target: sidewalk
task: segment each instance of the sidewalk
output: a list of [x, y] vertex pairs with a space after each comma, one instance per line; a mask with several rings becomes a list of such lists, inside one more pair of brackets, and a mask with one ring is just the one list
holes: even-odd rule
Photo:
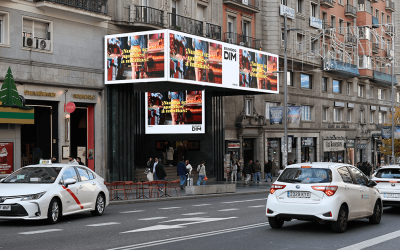
[[[265, 194], [269, 193], [270, 188], [272, 183], [271, 181], [267, 182], [266, 183], [264, 178], [260, 183], [255, 183], [251, 182], [246, 186], [244, 181], [237, 181], [236, 184], [236, 192], [234, 193], [215, 194], [203, 195], [186, 195], [185, 190], [181, 190], [181, 196], [177, 196], [174, 190], [167, 195], [171, 195], [171, 197], [156, 198], [134, 199], [126, 200], [122, 200], [110, 201], [110, 205], [130, 204], [137, 203], [155, 202], [162, 201], [180, 200], [195, 199], [226, 196], [248, 195], [251, 194]], [[227, 181], [229, 182], [223, 181], [219, 182], [213, 181], [207, 181], [207, 185], [226, 184], [231, 184], [235, 182]], [[123, 197], [123, 193], [118, 193], [118, 197]], [[274, 182], [276, 179], [274, 177]]]

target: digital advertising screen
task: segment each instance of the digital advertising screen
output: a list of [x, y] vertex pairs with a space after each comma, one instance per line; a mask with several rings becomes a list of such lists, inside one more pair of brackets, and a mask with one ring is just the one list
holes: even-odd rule
[[194, 134], [205, 133], [204, 91], [183, 91], [177, 92], [167, 91], [165, 92], [145, 92], [147, 106], [146, 107], [145, 117], [146, 119], [145, 134]]

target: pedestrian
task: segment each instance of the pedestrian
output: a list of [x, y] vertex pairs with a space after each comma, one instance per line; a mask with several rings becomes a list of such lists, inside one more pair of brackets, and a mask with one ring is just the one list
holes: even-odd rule
[[199, 178], [197, 184], [199, 187], [201, 183], [201, 181], [203, 181], [203, 185], [206, 185], [206, 181], [204, 180], [206, 176], [205, 162], [203, 160], [199, 166], [198, 164], [197, 170], [199, 173]]
[[187, 171], [190, 176], [193, 168], [189, 163], [189, 160], [186, 160], [185, 162]]
[[273, 181], [271, 173], [272, 169], [272, 161], [270, 160], [269, 159], [267, 163], [266, 161], [265, 168], [265, 182], [268, 182], [268, 178], [270, 178], [272, 183], [272, 181]]
[[75, 159], [74, 156], [70, 155], [69, 157], [69, 161], [68, 164], [71, 164], [78, 165], [78, 163]]
[[157, 177], [156, 171], [156, 167], [158, 164], [159, 163], [158, 158], [154, 158], [154, 163], [152, 168], [151, 169], [154, 177], [154, 181], [155, 180], [159, 179]]
[[166, 141], [163, 146], [163, 164], [166, 165], [167, 163], [167, 158], [168, 146], [168, 142]]
[[253, 164], [253, 169], [254, 175], [253, 182], [257, 182], [258, 184], [260, 181], [260, 176], [261, 166], [258, 160], [255, 161], [257, 162]]
[[177, 173], [180, 178], [180, 186], [181, 190], [184, 190], [184, 185], [186, 181], [186, 177], [187, 171], [185, 163], [183, 161], [183, 156], [178, 163], [177, 166]]
[[173, 165], [172, 166], [173, 160], [174, 150], [171, 143], [169, 143], [167, 151], [167, 158], [169, 166], [172, 167]]
[[251, 162], [252, 162], [250, 159], [249, 164], [247, 164], [244, 166], [243, 173], [246, 175], [245, 180], [245, 184], [247, 185], [251, 178], [251, 175], [253, 171], [252, 169], [252, 165]]
[[152, 167], [154, 164], [154, 162], [152, 158], [150, 157], [147, 163], [147, 167], [149, 168], [153, 168]]
[[234, 161], [233, 164], [232, 169], [231, 180], [233, 183], [234, 178], [236, 183], [237, 179], [237, 175], [238, 165], [237, 161]]
[[53, 164], [55, 163], [59, 163], [58, 162], [55, 156], [53, 156], [51, 160]]
[[77, 157], [76, 160], [77, 161], [79, 165], [83, 165], [85, 164], [81, 161], [81, 157]]
[[250, 175], [251, 173], [251, 178], [253, 178], [253, 184], [254, 182], [254, 174], [253, 165], [253, 161], [251, 160], [248, 161], [250, 162], [246, 165], [248, 165], [251, 172]]
[[[159, 161], [155, 168], [155, 174], [156, 172], [155, 176], [159, 179], [157, 180], [165, 180], [165, 178], [167, 175], [165, 171], [164, 165], [160, 162]], [[164, 187], [163, 183], [162, 185], [161, 183], [160, 187]], [[163, 192], [162, 189], [159, 189], [160, 192]], [[157, 159], [156, 157], [155, 159]]]
[[272, 162], [272, 169], [271, 169], [273, 176], [276, 176], [278, 174], [279, 168], [279, 166], [278, 168], [273, 158], [271, 162]]

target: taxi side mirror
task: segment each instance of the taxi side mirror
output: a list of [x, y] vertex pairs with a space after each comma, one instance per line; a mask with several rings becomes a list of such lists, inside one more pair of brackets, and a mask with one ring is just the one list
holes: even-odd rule
[[375, 181], [371, 180], [370, 179], [367, 185], [367, 187], [373, 187], [377, 185], [377, 183]]
[[64, 186], [67, 187], [69, 186], [67, 185], [75, 184], [77, 181], [75, 179], [71, 178], [68, 179], [64, 181]]

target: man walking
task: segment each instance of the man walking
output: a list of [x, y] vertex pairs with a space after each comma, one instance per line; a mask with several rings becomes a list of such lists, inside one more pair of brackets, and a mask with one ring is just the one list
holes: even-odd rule
[[253, 166], [254, 177], [253, 178], [253, 182], [255, 182], [259, 183], [260, 181], [260, 176], [261, 166], [258, 160], [256, 160], [256, 162]]
[[[167, 175], [165, 171], [164, 165], [160, 162], [156, 165], [155, 172], [158, 179], [159, 180], [165, 180], [165, 178]], [[162, 189], [159, 189], [160, 192], [162, 192]], [[159, 186], [163, 187], [163, 183], [162, 185]]]
[[154, 176], [154, 180], [157, 180], [156, 167], [157, 166], [159, 162], [158, 163], [158, 158], [155, 158], [154, 160], [153, 169], [152, 167], [152, 172]]
[[178, 160], [180, 160], [177, 165], [177, 174], [179, 175], [180, 179], [180, 186], [181, 190], [184, 190], [184, 186], [186, 179], [187, 170], [186, 165], [183, 161], [183, 157]]
[[273, 179], [271, 175], [272, 165], [272, 164], [271, 160], [268, 160], [268, 162], [265, 162], [265, 166], [266, 180], [265, 182], [268, 182], [268, 178], [270, 178], [272, 183]]
[[247, 163], [244, 167], [243, 172], [246, 176], [245, 180], [245, 184], [247, 185], [251, 178], [251, 175], [253, 171], [252, 168], [252, 160], [250, 160], [248, 165]]
[[237, 161], [234, 161], [233, 164], [232, 168], [231, 181], [233, 182], [235, 178], [235, 183], [237, 180], [237, 175], [238, 165]]

